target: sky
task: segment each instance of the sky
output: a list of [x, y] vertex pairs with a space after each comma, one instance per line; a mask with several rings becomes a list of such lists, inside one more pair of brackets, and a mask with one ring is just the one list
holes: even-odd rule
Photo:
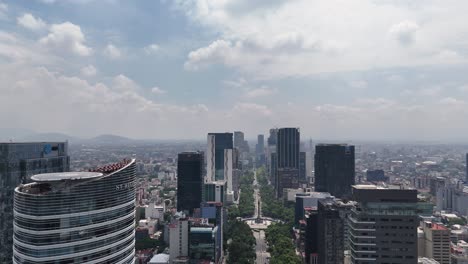
[[113, 134], [140, 139], [203, 139], [207, 132], [244, 131], [247, 138], [254, 138], [258, 133], [266, 134], [271, 127], [300, 127], [302, 138], [342, 140], [417, 140], [468, 141], [468, 24], [465, 17], [468, 12], [468, 1], [439, 0], [143, 0], [135, 1], [101, 0], [0, 0], [0, 129], [26, 129], [38, 132], [57, 132], [82, 137], [91, 137], [101, 134]]

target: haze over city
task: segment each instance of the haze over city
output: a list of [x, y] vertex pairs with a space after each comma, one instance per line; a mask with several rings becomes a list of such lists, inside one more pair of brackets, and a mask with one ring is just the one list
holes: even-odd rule
[[303, 138], [374, 140], [467, 141], [468, 86], [467, 63], [468, 26], [464, 18], [468, 10], [466, 1], [396, 1], [384, 0], [338, 1], [281, 0], [269, 1], [226, 0], [218, 1], [197, 0], [157, 1], [30, 0], [10, 1], [1, 0], [0, 5], [0, 127], [4, 140], [20, 134], [55, 132], [87, 138], [103, 134], [112, 134], [139, 139], [202, 139], [208, 131], [233, 131], [241, 126], [248, 136], [263, 133], [265, 128], [291, 126], [300, 127]]

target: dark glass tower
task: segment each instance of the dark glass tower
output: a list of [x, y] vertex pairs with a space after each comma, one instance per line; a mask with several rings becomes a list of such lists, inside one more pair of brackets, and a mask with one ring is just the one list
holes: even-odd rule
[[316, 210], [314, 210], [309, 214], [305, 216], [306, 225], [305, 238], [305, 255], [306, 263], [317, 263], [318, 249], [319, 242], [318, 239], [318, 214]]
[[355, 184], [355, 157], [354, 146], [345, 144], [316, 144], [315, 163], [315, 191], [320, 192], [328, 192], [332, 195], [339, 198], [350, 198], [351, 194], [351, 186]]
[[13, 207], [14, 189], [20, 184], [25, 183], [29, 183], [32, 175], [43, 173], [62, 172], [69, 171], [68, 142], [32, 142], [30, 143], [0, 143], [0, 238], [0, 263], [11, 263], [12, 259], [13, 239]]
[[259, 134], [257, 137], [256, 154], [259, 155], [263, 154], [264, 152], [264, 136], [263, 134]]
[[300, 137], [299, 128], [281, 128], [278, 130], [277, 139], [278, 168], [290, 168], [299, 169], [299, 157]]
[[277, 197], [282, 197], [284, 188], [298, 188], [299, 170], [299, 157], [300, 137], [299, 128], [279, 128], [277, 135], [277, 145], [276, 149], [277, 155], [277, 174], [276, 189]]
[[346, 204], [337, 199], [332, 198], [329, 198], [318, 201], [318, 223], [317, 232], [318, 236], [316, 242], [318, 245], [318, 264], [339, 264], [343, 263], [344, 257], [344, 251], [346, 250], [347, 240], [347, 227], [346, 220], [352, 208], [353, 204], [349, 203]]
[[257, 136], [256, 153], [256, 164], [257, 168], [265, 165], [266, 161], [265, 152], [265, 144], [264, 135], [260, 134]]
[[185, 211], [192, 215], [194, 208], [199, 208], [202, 201], [203, 171], [203, 154], [200, 152], [184, 152], [178, 154], [177, 181], [177, 211]]

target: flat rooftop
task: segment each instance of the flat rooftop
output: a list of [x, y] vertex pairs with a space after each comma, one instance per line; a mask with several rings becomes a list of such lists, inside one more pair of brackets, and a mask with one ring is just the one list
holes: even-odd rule
[[103, 173], [95, 172], [61, 172], [57, 173], [47, 173], [34, 175], [31, 177], [31, 181], [32, 180], [39, 183], [50, 182], [54, 182], [68, 180], [82, 180], [95, 178], [103, 176]]

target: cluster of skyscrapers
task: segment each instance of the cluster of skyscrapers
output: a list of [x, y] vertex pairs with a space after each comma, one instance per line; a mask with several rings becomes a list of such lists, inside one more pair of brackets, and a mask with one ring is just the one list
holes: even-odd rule
[[238, 196], [240, 157], [244, 151], [249, 151], [247, 143], [242, 132], [237, 131], [233, 133], [209, 133], [207, 137], [207, 152], [187, 152], [179, 153], [177, 167], [177, 207], [178, 215], [173, 221], [169, 228], [170, 238], [170, 263], [198, 263], [202, 261], [217, 263], [223, 258], [223, 227], [226, 220], [225, 205], [234, 203]]
[[[385, 263], [410, 264], [421, 263], [455, 264], [468, 262], [468, 258], [459, 257], [464, 249], [468, 250], [468, 228], [448, 223], [458, 216], [446, 212], [468, 213], [468, 189], [465, 182], [455, 182], [443, 177], [434, 177], [428, 182], [412, 183], [422, 188], [430, 187], [429, 193], [436, 206], [419, 196], [417, 190], [404, 185], [391, 185], [383, 169], [366, 170], [367, 182], [356, 181], [355, 146], [346, 144], [310, 144], [308, 148], [301, 144], [299, 128], [272, 128], [266, 141], [264, 135], [258, 135], [255, 150], [251, 152], [242, 132], [208, 133], [206, 151], [180, 152], [177, 158], [177, 189], [176, 212], [164, 228], [169, 244], [168, 263], [220, 263], [224, 261], [223, 234], [227, 217], [226, 206], [234, 204], [239, 200], [239, 180], [243, 167], [265, 167], [277, 198], [296, 202], [294, 225], [298, 250], [303, 253], [304, 263], [332, 264], [351, 263], [356, 264]], [[134, 263], [135, 258], [136, 178], [136, 164], [133, 158], [79, 172], [70, 172], [70, 160], [67, 142], [41, 142], [37, 143], [0, 143], [0, 263]], [[157, 210], [157, 218], [164, 222], [165, 207], [157, 208], [152, 204], [144, 214], [151, 215]], [[309, 164], [313, 159], [313, 169]]]
[[[285, 189], [296, 189], [304, 185], [308, 184], [307, 173], [307, 156], [305, 151], [301, 151], [300, 131], [299, 128], [281, 128], [270, 130], [270, 135], [268, 139], [268, 150], [269, 154], [268, 165], [270, 179], [275, 187], [277, 198], [283, 197]], [[316, 192], [327, 192], [338, 198], [350, 198], [351, 194], [351, 187], [355, 182], [355, 153], [354, 146], [345, 144], [319, 144], [315, 146], [315, 167], [314, 184]]]

